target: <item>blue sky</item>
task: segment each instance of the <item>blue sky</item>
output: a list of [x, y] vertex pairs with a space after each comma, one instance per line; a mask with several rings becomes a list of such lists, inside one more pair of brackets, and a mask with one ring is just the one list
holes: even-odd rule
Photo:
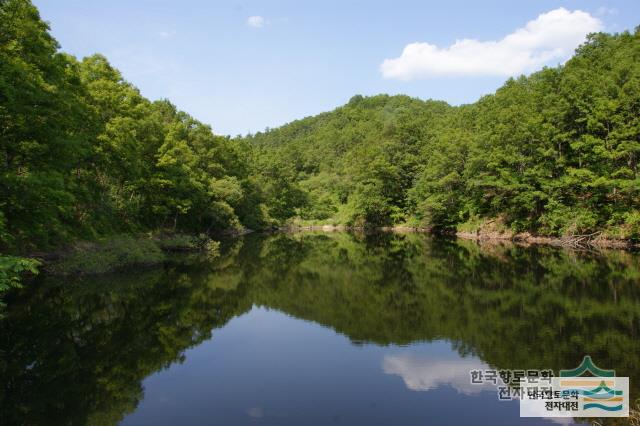
[[610, 32], [629, 30], [640, 24], [640, 5], [639, 1], [444, 1], [343, 1], [257, 0], [252, 1], [158, 0], [117, 0], [103, 1], [71, 0], [34, 0], [44, 20], [48, 21], [63, 50], [79, 57], [101, 52], [147, 97], [153, 99], [166, 98], [198, 119], [211, 125], [217, 134], [243, 134], [281, 125], [292, 120], [332, 109], [346, 102], [355, 94], [371, 95], [385, 93], [446, 100], [453, 104], [472, 102], [500, 86], [509, 75], [527, 73], [542, 66], [562, 63], [585, 33], [595, 28]]

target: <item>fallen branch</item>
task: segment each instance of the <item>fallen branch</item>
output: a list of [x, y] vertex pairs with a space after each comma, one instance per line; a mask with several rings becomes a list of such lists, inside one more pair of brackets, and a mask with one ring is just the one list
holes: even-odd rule
[[588, 246], [592, 246], [595, 241], [600, 237], [601, 231], [598, 231], [590, 234], [576, 235], [572, 235], [560, 238], [560, 244], [564, 246], [569, 246], [577, 248], [583, 248]]

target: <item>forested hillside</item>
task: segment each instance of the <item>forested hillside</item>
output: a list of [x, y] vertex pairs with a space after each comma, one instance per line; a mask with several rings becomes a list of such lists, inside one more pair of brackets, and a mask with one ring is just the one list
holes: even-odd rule
[[101, 56], [97, 55], [79, 60], [58, 51], [59, 47], [33, 5], [28, 0], [5, 0], [0, 2], [0, 127], [2, 134], [0, 149], [0, 223], [1, 249], [17, 251], [52, 248], [79, 238], [90, 239], [103, 235], [163, 228], [188, 232], [203, 232], [244, 226], [261, 227], [270, 224], [260, 187], [250, 167], [250, 152], [246, 144], [213, 134], [210, 127], [179, 111], [168, 101], [150, 102]]
[[435, 230], [468, 229], [490, 220], [513, 231], [547, 235], [571, 235], [600, 231], [614, 238], [638, 238], [640, 234], [640, 178], [637, 171], [640, 154], [640, 29], [633, 34], [594, 34], [564, 66], [544, 69], [527, 77], [508, 80], [495, 94], [484, 97], [474, 104], [452, 108], [441, 102], [417, 100], [402, 96], [353, 97], [348, 104], [332, 112], [309, 118], [248, 138], [257, 148], [261, 162], [279, 165], [307, 197], [306, 202], [297, 212], [301, 223], [327, 223], [357, 225], [383, 225], [406, 224], [431, 228]]
[[79, 60], [62, 52], [29, 0], [0, 0], [0, 250], [6, 253], [26, 253], [110, 235], [161, 230], [196, 233], [243, 228], [260, 229], [292, 223], [327, 223], [360, 226], [408, 224], [443, 231], [494, 220], [515, 231], [546, 235], [586, 233], [601, 230], [618, 239], [640, 237], [640, 33], [594, 34], [565, 65], [508, 81], [496, 92], [471, 105], [453, 107], [443, 102], [397, 96], [353, 97], [345, 107], [240, 139], [216, 136], [208, 125], [202, 124], [165, 100], [150, 102], [99, 54]]

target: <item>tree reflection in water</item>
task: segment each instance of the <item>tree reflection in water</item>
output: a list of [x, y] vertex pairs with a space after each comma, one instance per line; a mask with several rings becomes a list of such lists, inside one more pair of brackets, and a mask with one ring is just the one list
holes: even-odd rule
[[[640, 261], [638, 255], [626, 252], [580, 253], [545, 247], [522, 248], [510, 245], [479, 246], [475, 243], [431, 239], [419, 234], [300, 233], [296, 234], [252, 235], [223, 242], [222, 257], [212, 260], [191, 257], [177, 258], [160, 269], [73, 279], [46, 277], [11, 297], [6, 317], [0, 324], [1, 372], [0, 407], [7, 424], [114, 424], [133, 411], [143, 396], [142, 379], [183, 359], [184, 350], [211, 338], [215, 341], [215, 330], [256, 305], [278, 310], [288, 315], [325, 325], [348, 337], [354, 344], [400, 345], [423, 341], [447, 340], [472, 364], [507, 369], [540, 368], [560, 369], [577, 365], [585, 354], [590, 354], [600, 365], [616, 369], [618, 375], [631, 377], [631, 395], [637, 395], [640, 370]], [[456, 366], [441, 360], [425, 360], [399, 355], [384, 360], [384, 372], [401, 376], [409, 388], [424, 389], [444, 381], [455, 383], [464, 394], [466, 385]], [[437, 366], [441, 378], [428, 374]]]

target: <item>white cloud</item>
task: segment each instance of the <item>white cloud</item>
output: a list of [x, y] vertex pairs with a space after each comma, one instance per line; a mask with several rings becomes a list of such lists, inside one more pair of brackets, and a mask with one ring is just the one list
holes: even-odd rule
[[171, 30], [169, 31], [162, 31], [158, 33], [158, 36], [163, 39], [169, 39], [174, 37], [177, 33], [175, 30]]
[[542, 14], [519, 29], [499, 40], [487, 41], [480, 41], [476, 39], [466, 39], [458, 40], [451, 46], [444, 48], [425, 42], [409, 43], [404, 49], [400, 57], [393, 59], [386, 59], [381, 65], [382, 74], [386, 78], [409, 81], [413, 79], [447, 75], [481, 75], [512, 76], [533, 71], [553, 60], [562, 61], [569, 57], [577, 46], [584, 41], [586, 34], [602, 30], [602, 22], [588, 13], [579, 10], [571, 11], [564, 8], [559, 8]]
[[246, 20], [247, 25], [248, 25], [255, 28], [262, 28], [264, 25], [265, 19], [261, 16], [251, 16]]

